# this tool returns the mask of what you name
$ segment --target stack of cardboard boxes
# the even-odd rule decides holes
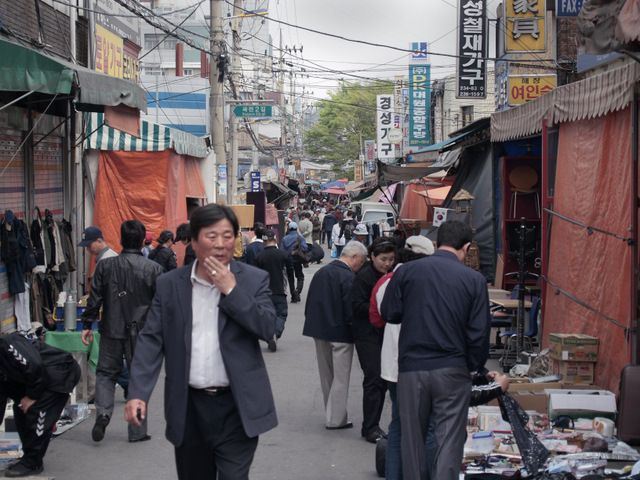
[[[566,384],[579,385],[592,385],[594,382],[594,375],[595,365],[597,361],[599,341],[597,338],[581,334],[572,334],[550,333],[550,352],[552,360],[552,373],[562,376],[562,382]]]

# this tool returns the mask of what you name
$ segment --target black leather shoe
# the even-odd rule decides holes
[[[381,439],[386,439],[387,435],[383,430],[378,427],[377,428],[368,433],[365,437],[365,440],[370,443],[376,443]]]
[[[271,352],[276,352],[277,348],[275,337],[267,342],[268,346],[268,350]]]
[[[24,465],[21,461],[12,465],[6,470],[4,475],[5,477],[14,478],[30,476],[39,474],[44,470],[42,465],[32,468]]]
[[[337,430],[348,429],[353,428],[353,424],[352,422],[348,422],[343,425],[339,426],[326,426],[325,428],[328,430]]]
[[[96,421],[92,430],[92,437],[93,441],[98,442],[102,441],[104,437],[105,433],[106,427],[109,423],[110,419],[107,415],[99,415],[96,419]]]
[[[129,439],[129,442],[132,443],[142,442],[150,440],[152,438],[150,435],[146,434],[146,435],[140,438],[136,439]]]

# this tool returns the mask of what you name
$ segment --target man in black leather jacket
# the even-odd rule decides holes
[[[156,279],[165,271],[160,265],[143,257],[141,250],[146,231],[143,224],[136,220],[128,220],[121,225],[121,243],[123,250],[119,256],[102,260],[96,266],[91,292],[86,309],[82,316],[84,322],[82,340],[86,345],[93,340],[91,323],[99,318],[100,350],[96,375],[96,422],[92,431],[93,441],[101,441],[113,412],[116,379],[122,368],[122,358],[130,365],[138,332],[142,329],[155,292]],[[150,439],[146,432],[146,422],[139,427],[129,425],[128,437],[130,442],[142,441]]]

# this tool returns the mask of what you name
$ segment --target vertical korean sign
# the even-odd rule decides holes
[[[431,99],[430,76],[430,64],[417,64],[415,65],[409,65],[409,146],[413,147],[428,146],[431,142],[431,134],[430,130],[431,118]]]
[[[96,44],[95,61],[96,71],[101,72],[113,77],[119,78],[123,78],[123,39],[104,28],[96,24]]]
[[[485,0],[460,0],[459,15],[459,25],[457,71],[457,83],[456,98],[486,98],[486,64],[485,60],[487,51],[486,30],[486,5]]]
[[[376,152],[376,145],[374,140],[364,140],[364,146],[365,156],[366,168],[365,170],[366,174],[370,174],[375,172],[376,162],[375,164]]]
[[[505,8],[506,26],[505,31],[505,51],[508,53],[521,53],[542,52],[546,52],[546,42],[545,19],[546,9],[545,0],[505,0]]]
[[[376,100],[377,109],[376,110],[377,142],[377,155],[379,160],[387,162],[395,158],[394,144],[388,136],[393,128],[393,107],[394,103],[393,99],[393,95],[377,95]]]

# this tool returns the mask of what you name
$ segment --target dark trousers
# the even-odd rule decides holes
[[[21,441],[24,454],[20,462],[30,468],[36,468],[42,465],[42,461],[48,447],[52,432],[52,428],[59,418],[69,398],[68,394],[49,391],[45,391],[42,395],[29,409],[25,415],[19,407],[20,398],[14,398],[14,404],[13,408],[16,427]]]
[[[114,406],[115,384],[123,369],[123,358],[130,366],[133,352],[132,349],[132,339],[115,339],[102,334],[100,341],[100,346],[98,363],[96,371],[96,389],[95,398],[96,412],[98,416],[105,415],[110,418],[113,414]],[[129,440],[138,440],[146,436],[147,430],[147,420],[145,416],[145,419],[139,428],[131,424],[128,425],[128,436]]]
[[[294,291],[299,295],[301,294],[304,284],[304,278],[305,280],[303,269],[303,263],[298,260],[294,256],[293,264],[294,274],[297,281],[297,285]]]
[[[355,343],[356,350],[360,364],[364,374],[363,385],[363,421],[361,433],[364,437],[378,427],[379,428],[380,417],[384,406],[384,402],[387,389],[387,382],[380,377],[381,371],[381,344],[372,339],[360,339],[356,338]]]
[[[176,465],[179,480],[248,480],[250,468],[258,442],[258,437],[250,438],[246,435],[231,392],[224,393],[216,396],[211,396],[197,390],[189,389],[187,412],[183,444],[175,448]]]
[[[275,330],[276,338],[280,338],[284,330],[287,317],[288,313],[288,306],[287,299],[285,294],[277,295],[271,295],[271,299],[275,309],[276,313],[276,326]]]
[[[471,389],[471,380],[467,368],[451,367],[428,371],[399,372],[398,381],[398,400],[402,434],[401,439],[402,470],[405,478],[416,479],[458,480],[466,435],[466,427]],[[426,445],[430,429],[434,432],[431,446],[435,440],[435,455],[429,455],[432,465],[428,467]]]

